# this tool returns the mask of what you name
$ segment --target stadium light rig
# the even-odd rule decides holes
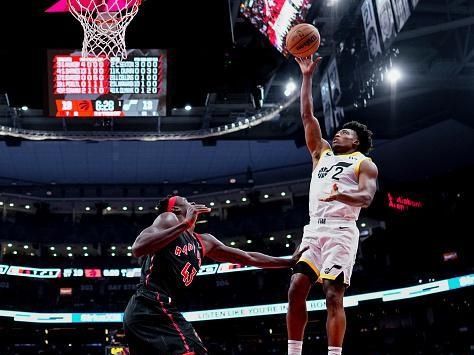
[[[390,84],[394,85],[395,84],[401,79],[402,75],[399,69],[394,67],[394,68],[389,69],[387,73],[387,78]]]
[[[287,97],[291,96],[296,89],[297,87],[294,81],[292,80],[290,80],[287,84],[284,93],[284,95]]]

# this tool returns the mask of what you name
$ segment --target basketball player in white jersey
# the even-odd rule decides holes
[[[303,58],[296,58],[303,76],[301,91],[301,112],[307,145],[312,157],[313,169],[310,187],[309,204],[310,223],[305,227],[301,248],[309,246],[308,250],[304,252],[295,267],[288,294],[289,302],[287,317],[288,343],[288,355],[300,355],[302,350],[304,331],[307,322],[306,299],[313,284],[317,282],[321,283],[326,298],[327,316],[326,328],[328,340],[328,355],[341,355],[346,325],[346,320],[343,305],[343,297],[346,288],[349,284],[358,246],[359,233],[356,223],[361,208],[367,208],[372,201],[376,190],[377,167],[365,154],[370,150],[372,143],[371,138],[372,132],[364,125],[357,122],[348,122],[335,135],[331,145],[323,139],[319,123],[313,114],[312,76],[321,59]]]

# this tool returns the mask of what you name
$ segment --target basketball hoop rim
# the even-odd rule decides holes
[[[82,12],[76,10],[72,5],[72,1],[74,1],[78,2],[80,0],[66,0],[67,6],[70,13],[74,12],[82,15]],[[130,6],[130,10],[131,9],[135,7],[138,9],[143,3],[144,0],[135,0],[132,6]],[[122,11],[127,10],[129,10],[125,8],[124,8],[117,11],[105,11],[100,13],[122,13]]]
[[[107,57],[115,56],[125,58],[127,57],[125,36],[127,27],[134,18],[143,2],[143,0],[66,0],[69,12],[74,17],[79,21],[83,28],[84,32],[82,51],[82,57],[88,57],[93,56],[98,57],[103,55]]]

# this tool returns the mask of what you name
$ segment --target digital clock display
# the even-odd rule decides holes
[[[82,58],[79,52],[54,51],[49,53],[49,62],[50,112],[52,116],[69,118],[82,117],[153,117],[166,115],[166,75],[167,71],[166,52],[157,49],[147,50],[138,50],[134,49],[128,51],[128,59],[116,58]]]
[[[121,101],[109,100],[95,100],[94,103],[94,110],[100,112],[112,112],[120,109],[122,105]]]

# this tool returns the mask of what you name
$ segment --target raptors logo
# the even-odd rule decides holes
[[[91,102],[88,100],[81,100],[78,104],[81,111],[87,111],[91,109]]]

